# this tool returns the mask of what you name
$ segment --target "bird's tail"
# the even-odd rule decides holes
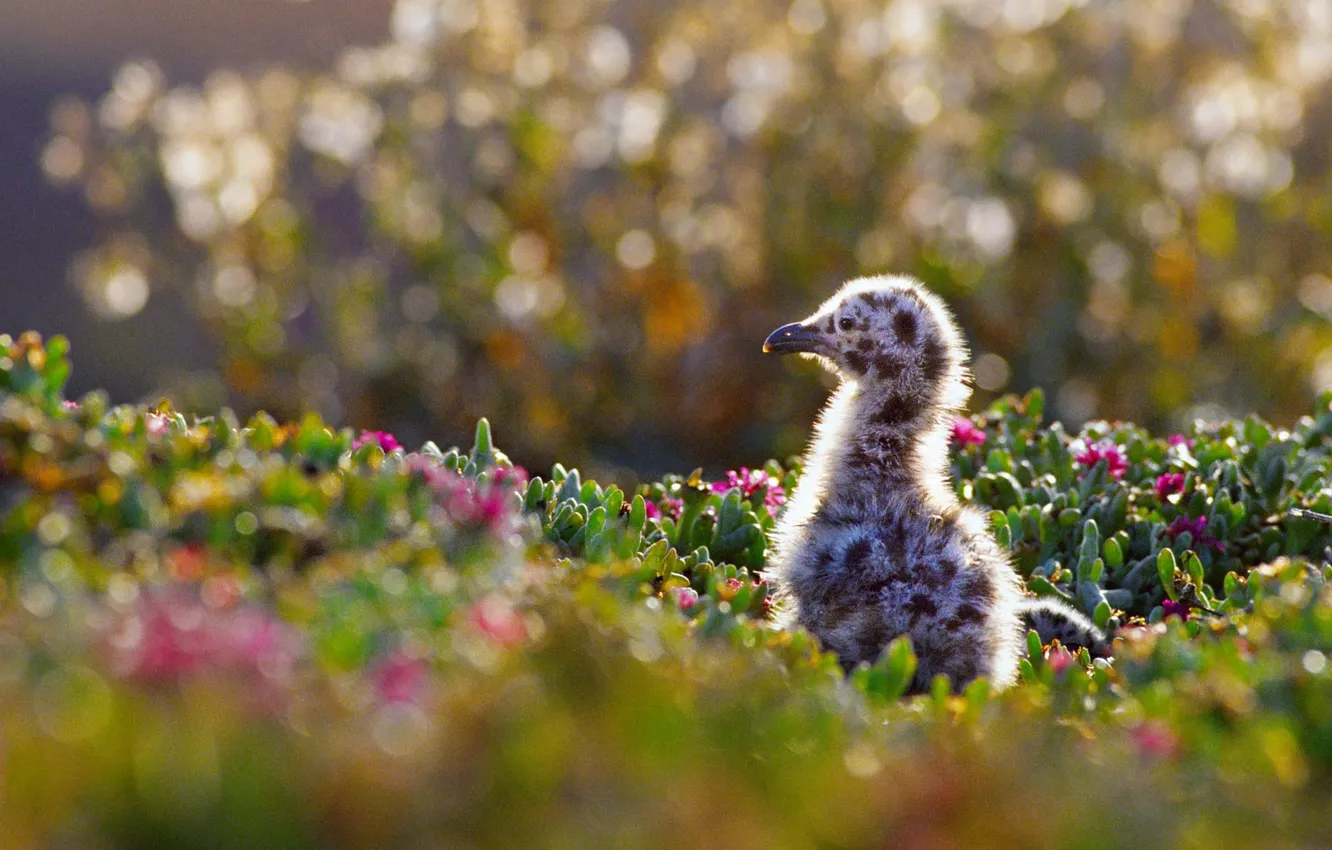
[[[1095,626],[1086,616],[1064,603],[1048,598],[1031,598],[1022,600],[1020,608],[1024,630],[1035,630],[1040,637],[1042,644],[1047,644],[1056,639],[1064,646],[1075,650],[1084,646],[1091,655],[1099,657],[1109,655],[1110,643],[1103,631]]]

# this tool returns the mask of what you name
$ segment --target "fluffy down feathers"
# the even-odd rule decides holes
[[[816,356],[842,380],[816,423],[802,478],[778,526],[773,563],[785,613],[819,637],[847,669],[876,659],[890,639],[909,633],[918,658],[915,689],[924,689],[938,672],[948,675],[955,689],[982,675],[1001,688],[1013,682],[1022,645],[1024,612],[1031,610],[1005,552],[994,542],[980,513],[957,502],[947,474],[947,442],[953,415],[968,399],[965,344],[946,305],[913,279],[894,275],[851,280],[806,320],[781,327],[765,342],[765,351]],[[1044,608],[1032,615],[1054,622]]]

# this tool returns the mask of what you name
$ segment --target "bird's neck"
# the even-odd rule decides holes
[[[845,385],[840,392],[846,392],[846,427],[838,454],[836,479],[845,483],[849,498],[882,497],[888,495],[920,501],[934,510],[956,503],[947,473],[948,418],[938,405],[925,398],[914,397],[870,384]]]

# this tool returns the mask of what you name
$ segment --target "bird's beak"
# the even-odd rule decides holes
[[[822,337],[817,330],[798,322],[785,325],[772,332],[765,341],[763,347],[764,353],[788,354],[793,353],[815,353]]]

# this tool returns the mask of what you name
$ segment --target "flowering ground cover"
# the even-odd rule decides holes
[[[984,682],[903,699],[915,662],[906,640],[849,676],[803,632],[778,630],[767,619],[775,601],[763,571],[769,532],[799,474],[798,464],[773,462],[720,474],[668,476],[629,493],[562,468],[531,477],[497,449],[483,420],[470,450],[401,447],[391,434],[341,431],[312,416],[292,424],[111,405],[101,393],[66,400],[67,342],[0,338],[0,846],[207,846],[1048,847],[1311,846],[1329,840],[1326,810],[1332,778],[1332,590],[1326,589],[1332,526],[1305,512],[1328,513],[1332,396],[1287,431],[1250,417],[1159,438],[1129,424],[1091,423],[1075,435],[1043,419],[1043,397],[1007,398],[955,428],[953,468],[961,497],[990,507],[992,526],[1034,594],[1062,596],[1119,634],[1113,659],[1093,659],[1034,641],[1017,686],[996,694]]]

